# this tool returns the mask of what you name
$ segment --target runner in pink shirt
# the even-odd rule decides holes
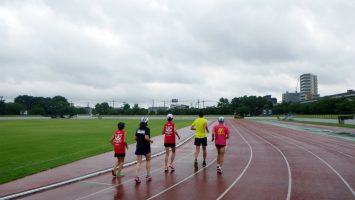
[[[226,139],[230,138],[229,137],[229,128],[225,125],[224,124],[224,117],[220,117],[218,118],[219,124],[213,127],[212,142],[215,141],[215,145],[217,150],[218,155],[217,156],[217,173],[221,174],[223,173],[222,168],[224,157],[226,143]]]

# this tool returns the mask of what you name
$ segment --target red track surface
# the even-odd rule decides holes
[[[350,199],[355,199],[354,189],[355,185],[355,143],[264,124],[243,120],[234,121],[227,121],[231,131],[231,137],[226,152],[222,175],[216,174],[216,150],[211,142],[208,146],[207,167],[201,168],[201,159],[199,163],[199,170],[195,171],[193,167],[193,154],[194,150],[193,141],[188,142],[177,150],[176,161],[176,171],[172,173],[163,173],[163,155],[152,160],[152,171],[153,180],[147,183],[143,181],[138,185],[134,183],[134,166],[125,168],[123,172],[127,175],[122,178],[113,178],[109,173],[61,187],[28,196],[22,199],[140,199],[241,199]],[[142,177],[144,174],[144,168],[142,168]]]

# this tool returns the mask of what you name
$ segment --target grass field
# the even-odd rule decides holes
[[[61,119],[57,120],[9,120],[0,121],[0,183],[4,183],[13,180],[51,168],[105,152],[112,151],[112,147],[108,141],[117,127],[117,120],[76,120]],[[128,143],[134,143],[134,134],[139,122],[136,120],[123,120],[126,124],[127,139]],[[162,127],[165,121],[163,120],[150,120],[149,124],[152,136],[161,134]],[[188,120],[175,120],[177,127],[180,128],[190,125],[192,121]]]
[[[338,116],[340,115],[293,115],[294,118],[310,118],[325,119],[338,119]],[[351,114],[346,115],[349,116],[351,116]]]

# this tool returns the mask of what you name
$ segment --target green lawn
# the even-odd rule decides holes
[[[117,127],[117,120],[81,120],[60,119],[56,120],[8,120],[0,121],[0,183],[7,182],[13,180],[51,168],[105,152],[112,151],[112,147],[108,141]],[[139,121],[135,120],[123,120],[126,124],[127,139],[128,143],[134,143],[134,133],[138,125]],[[149,125],[152,135],[160,135],[165,120],[150,120]],[[178,128],[184,127],[189,125],[193,122],[189,120],[174,120]]]
[[[325,119],[338,119],[338,115],[332,115],[328,114],[330,115],[293,115],[293,117],[298,118],[310,118]]]

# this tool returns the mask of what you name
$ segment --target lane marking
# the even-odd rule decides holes
[[[355,198],[355,193],[351,186],[349,184],[338,171],[333,168],[330,164],[320,157],[311,151],[307,149],[306,148],[291,142],[284,139],[280,139],[290,144],[297,146],[297,147],[302,149],[306,151],[314,156],[324,163],[326,165],[340,178],[350,191]],[[298,141],[286,136],[281,136],[295,141]],[[272,135],[275,138],[279,138],[274,135],[275,134],[270,133],[268,134]]]
[[[292,140],[296,141],[300,143],[306,143],[308,142],[313,145],[319,145],[320,148],[322,148],[333,151],[337,152],[355,160],[355,157],[351,155],[340,151],[332,148],[326,145],[320,143],[316,143],[311,140],[306,140],[308,139],[305,137],[299,136],[301,137],[297,138],[296,138]],[[295,140],[298,139],[300,139],[298,138],[304,139],[307,141],[305,142],[299,140]],[[279,135],[283,137],[287,137],[278,133],[275,134]],[[288,138],[293,139],[292,138],[290,135]],[[349,148],[348,146],[347,148]]]
[[[112,186],[98,191],[94,193],[92,193],[83,197],[78,198],[75,200],[79,200],[87,198],[95,195],[105,191],[124,184],[130,182],[134,182],[134,178],[130,178],[132,179],[129,179],[125,181],[118,184],[111,185],[113,184],[110,185]],[[191,153],[190,153],[181,157],[181,158],[175,160],[175,164],[176,163],[194,154],[194,152],[193,152]],[[164,167],[165,166],[161,165],[162,166],[154,170],[151,170],[151,174],[153,174],[158,171],[161,171]],[[143,178],[144,178],[145,175],[144,174],[138,177]]]
[[[81,181],[80,183],[91,185],[100,185],[113,186],[113,184],[104,183],[100,182],[85,181]]]
[[[57,183],[51,184],[37,188],[21,192],[8,195],[0,197],[0,200],[4,200],[21,197],[46,190],[52,189],[58,187],[86,179],[100,175],[111,171],[112,170],[111,166],[110,168],[102,170],[85,175],[77,177],[63,181]],[[193,134],[182,141],[176,146],[179,147],[194,137],[194,134]],[[165,153],[165,149],[163,149],[163,150],[152,155],[152,158],[159,156]],[[132,161],[130,162],[126,163],[122,166],[127,167],[136,164],[136,161]],[[145,159],[144,157],[143,162]]]
[[[204,167],[200,169],[196,172],[193,173],[184,179],[169,187],[156,194],[152,196],[147,199],[148,200],[152,199],[168,191],[184,182],[189,179],[203,170],[207,168],[217,160],[217,158],[216,158],[212,160],[209,164]],[[209,152],[213,150],[211,149],[215,149],[211,147],[211,148],[208,149]],[[212,122],[211,126],[213,124]],[[207,152],[207,149],[206,150]]]
[[[268,141],[262,137],[249,130],[249,132],[263,140],[267,143],[269,144],[281,154],[286,163],[288,170],[288,190],[286,198],[286,200],[290,200],[292,188],[292,178],[291,169],[288,161],[286,157],[282,151],[277,147],[273,144]]]
[[[319,134],[306,131],[303,131],[296,128],[288,127],[283,126],[283,123],[280,124],[276,123],[272,123],[256,121],[257,122],[261,124],[265,124],[274,126],[282,128],[289,129],[294,131],[298,131],[304,133],[311,134],[311,135],[320,137],[330,142],[335,142],[336,144],[347,148],[355,146],[355,144],[351,143],[351,141],[347,140],[342,137],[337,136],[333,136],[325,134]],[[333,131],[334,130],[323,128],[323,130],[329,131]],[[300,127],[307,128],[307,126],[305,126],[297,125]],[[307,138],[305,135],[304,138]]]
[[[244,141],[249,147],[250,151],[250,155],[249,160],[246,166],[243,170],[242,172],[228,188],[216,199],[218,200],[222,199],[241,178],[249,167],[251,162],[253,158],[253,150],[250,144],[249,143],[242,135],[235,126],[231,123],[231,125],[233,129],[234,130],[241,136]]]
[[[134,180],[134,178],[133,178],[116,185],[114,185],[111,187],[106,188],[98,191],[94,193],[87,195],[86,196],[75,199],[75,200],[79,200],[84,199],[88,197],[90,197],[105,191],[108,190],[109,190],[120,185],[122,185],[129,182],[133,182]],[[186,141],[182,142],[177,145],[177,147],[179,147],[195,136],[194,133],[193,135],[186,139]],[[194,154],[194,150],[193,152],[184,156],[179,159],[178,159],[174,162],[177,162],[184,159],[189,156]],[[151,173],[153,173],[160,170],[164,168],[163,164],[160,168],[156,169],[151,171]],[[210,126],[214,123],[214,122],[215,121],[211,122]],[[144,177],[144,175],[142,175],[139,177]],[[207,149],[210,151],[213,149],[211,148],[212,149]],[[165,149],[164,152],[165,154]]]
[[[184,179],[173,185],[152,196],[147,199],[148,200],[152,199],[160,195],[173,188],[177,186],[183,182],[189,179],[203,170],[207,168],[217,160],[216,158],[212,160],[207,166],[202,168],[196,172],[192,174]]]

